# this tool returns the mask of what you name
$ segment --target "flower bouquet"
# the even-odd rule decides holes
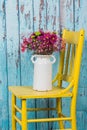
[[[57,52],[64,48],[64,41],[60,36],[55,33],[57,32],[45,32],[41,30],[40,31],[32,33],[30,36],[26,38],[27,37],[23,38],[23,43],[22,41],[21,48],[22,52],[24,52],[26,50],[31,50],[35,53],[34,54],[46,55],[50,55],[54,52]]]

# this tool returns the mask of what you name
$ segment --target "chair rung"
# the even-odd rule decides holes
[[[27,111],[47,111],[52,110],[56,110],[56,108],[27,108]]]
[[[15,120],[21,125],[22,125],[21,120],[20,120],[15,116],[14,115]]]
[[[15,105],[14,106],[14,107],[16,110],[17,111],[21,113],[22,113],[21,109]]]
[[[50,118],[38,119],[30,119],[26,121],[29,122],[50,122],[55,121],[53,122],[57,121],[61,121],[64,120],[62,121],[66,120],[71,121],[73,119],[69,117],[65,118]]]
[[[53,129],[56,130],[73,130],[68,128],[66,129]]]

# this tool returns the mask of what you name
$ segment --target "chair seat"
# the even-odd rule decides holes
[[[33,89],[31,86],[26,86],[28,87],[24,86],[10,86],[9,89],[17,98],[25,99],[32,98],[50,98],[65,97],[71,97],[72,95],[72,93],[71,92],[63,93],[64,88],[53,87],[52,90],[42,92],[34,90]]]

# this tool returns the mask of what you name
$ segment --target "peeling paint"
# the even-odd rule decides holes
[[[69,9],[71,4],[71,1],[67,1],[66,7]]]
[[[41,2],[40,5],[41,10],[45,9],[44,8],[44,0],[39,1]]]
[[[5,10],[5,3],[3,2],[2,7],[3,13]]]
[[[19,59],[18,58],[15,62],[16,64],[17,69],[19,65]]]
[[[24,9],[24,5],[21,5],[21,6],[20,10],[23,15]]]
[[[36,17],[33,17],[33,20],[36,21]]]
[[[39,29],[46,29],[46,23],[45,22],[46,21],[46,10],[45,9],[46,9],[46,5],[45,5],[46,3],[45,3],[46,1],[45,0],[42,0],[40,1],[40,7],[39,7]],[[42,25],[43,25],[43,26]],[[42,27],[41,26],[42,26]]]
[[[54,16],[53,19],[54,19],[53,22],[53,26],[56,25],[56,16]]]
[[[78,7],[80,7],[80,0],[78,0]]]
[[[3,40],[7,39],[6,38],[6,32],[4,32]]]
[[[25,15],[25,19],[27,22],[27,20],[30,16],[30,12],[26,14]]]

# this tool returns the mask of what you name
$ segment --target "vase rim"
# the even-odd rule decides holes
[[[44,55],[38,54],[34,54],[35,56],[40,57],[45,57],[43,58],[47,57],[51,57],[52,55],[53,54],[48,55]]]

